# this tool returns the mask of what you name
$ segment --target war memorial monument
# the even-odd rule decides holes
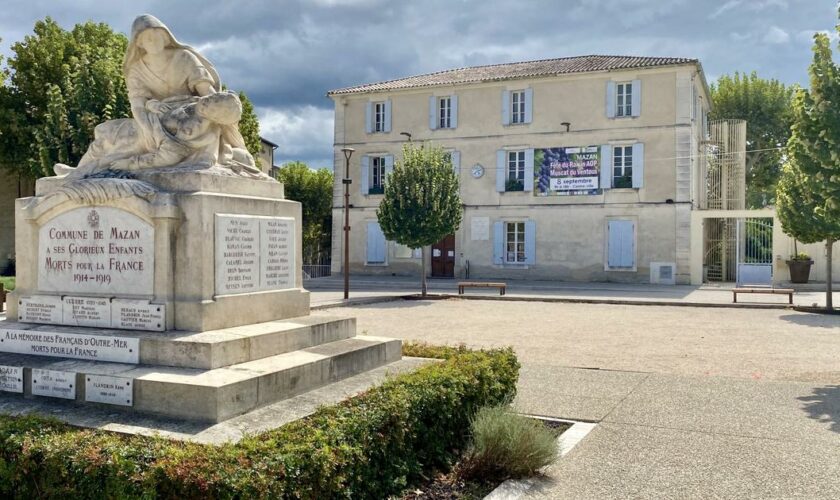
[[[0,390],[23,398],[54,398],[191,421],[217,422],[400,359],[400,341],[355,335],[355,319],[321,320],[309,317],[309,293],[301,287],[301,204],[284,199],[284,186],[257,169],[238,129],[242,106],[236,94],[223,91],[216,68],[196,50],[179,42],[161,21],[145,14],[134,21],[123,66],[133,117],[108,121],[96,126],[95,139],[77,166],[55,165],[55,175],[38,180],[35,196],[16,200],[17,286],[10,296],[7,320],[0,322]]]

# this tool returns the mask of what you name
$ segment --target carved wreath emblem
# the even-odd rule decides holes
[[[87,217],[87,222],[91,228],[96,229],[99,227],[100,218],[98,213],[95,209],[90,211]]]

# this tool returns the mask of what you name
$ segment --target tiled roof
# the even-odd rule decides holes
[[[504,80],[565,74],[641,68],[697,63],[698,59],[684,58],[650,57],[593,55],[571,57],[461,68],[398,79],[344,88],[330,91],[328,95],[383,91],[413,88]]]

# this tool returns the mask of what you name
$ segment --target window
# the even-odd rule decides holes
[[[519,263],[521,264],[526,262],[525,237],[525,222],[506,222],[506,240],[505,263]]]
[[[631,220],[607,220],[607,270],[635,270],[635,222]]]
[[[371,184],[368,191],[369,194],[384,194],[384,180],[386,168],[386,158],[383,156],[375,156],[371,158],[371,170],[370,174]]]
[[[505,189],[507,191],[524,191],[525,167],[525,151],[509,151],[507,160],[507,173]]]
[[[373,132],[385,132],[385,115],[386,111],[384,102],[377,102],[373,104]]]
[[[613,149],[613,165],[612,188],[629,188],[633,187],[632,179],[633,157],[633,148],[631,144],[626,146],[615,146]]]
[[[632,99],[633,85],[629,81],[624,83],[620,83],[616,85],[616,116],[620,117],[625,116],[632,116]]]
[[[511,97],[511,124],[518,124],[525,123],[526,96],[525,90],[520,91],[514,91],[510,93]]]
[[[451,118],[452,112],[452,102],[450,97],[440,97],[438,100],[438,128],[452,128]]]

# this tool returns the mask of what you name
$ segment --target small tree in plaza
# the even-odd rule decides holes
[[[387,176],[385,181],[384,198],[376,213],[383,233],[387,239],[409,247],[422,248],[421,295],[427,296],[426,275],[426,248],[457,230],[462,220],[462,210],[457,177],[453,169],[450,156],[440,148],[427,145],[416,146],[410,143],[404,146],[402,159],[397,162],[392,173]]]
[[[792,134],[787,146],[788,164],[784,169],[777,190],[777,209],[784,231],[791,236],[806,243],[826,241],[827,271],[826,307],[832,310],[832,248],[835,241],[840,240],[840,67],[833,61],[829,38],[826,34],[816,34],[813,61],[809,69],[810,89],[799,89],[794,97]]]

